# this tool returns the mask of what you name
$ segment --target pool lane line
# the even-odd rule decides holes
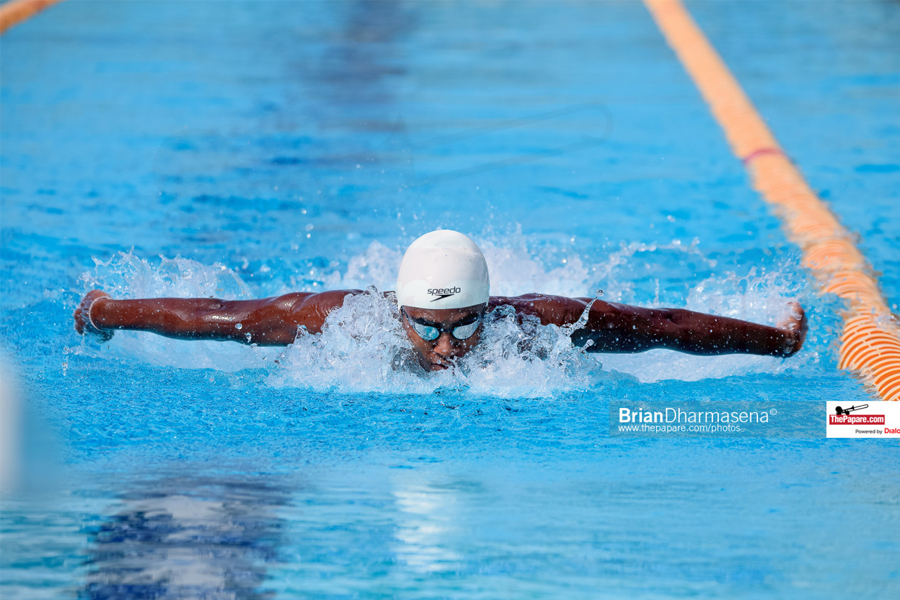
[[[62,0],[12,0],[0,6],[0,36],[10,28],[52,5]]]
[[[802,175],[783,150],[727,66],[704,35],[680,0],[643,0],[667,41],[698,88],[722,128],[736,156],[742,160],[749,172],[753,186],[775,209],[789,237],[801,247],[804,265],[814,273],[823,293],[833,293],[847,301],[849,308],[843,315],[844,321],[841,342],[839,368],[852,370],[884,400],[900,400],[900,329],[885,300],[866,260],[854,244],[850,233],[812,190]]]

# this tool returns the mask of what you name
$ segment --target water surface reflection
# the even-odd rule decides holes
[[[276,560],[281,545],[283,524],[275,512],[287,502],[287,491],[267,482],[179,478],[155,481],[125,495],[119,508],[98,527],[91,541],[87,582],[79,596],[94,599],[128,598],[133,599],[217,598],[248,599],[271,597],[261,587],[266,575],[266,564]]]

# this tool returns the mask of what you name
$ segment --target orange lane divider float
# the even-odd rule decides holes
[[[854,370],[884,400],[900,400],[900,331],[896,318],[890,311],[864,257],[854,245],[851,235],[811,189],[799,171],[787,156],[733,75],[679,0],[643,0],[668,42],[699,89],[725,133],[734,153],[743,161],[750,173],[754,187],[774,207],[790,237],[803,251],[803,264],[815,274],[823,292],[835,294],[848,302],[841,343],[839,368]]]
[[[61,1],[62,0],[12,0],[0,6],[0,34],[4,33],[9,28],[25,20],[48,7]]]

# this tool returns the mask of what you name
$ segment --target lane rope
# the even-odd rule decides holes
[[[12,0],[0,6],[0,36],[10,28],[52,5],[62,0]]]
[[[823,293],[833,293],[847,301],[840,352],[839,368],[851,370],[882,399],[900,401],[900,328],[896,317],[891,313],[866,260],[852,241],[852,236],[814,192],[781,147],[727,66],[702,32],[680,0],[643,0],[669,44],[698,88],[724,132],[736,156],[742,160],[749,172],[753,186],[774,208],[791,240],[799,245],[803,253],[803,265],[813,272]]]

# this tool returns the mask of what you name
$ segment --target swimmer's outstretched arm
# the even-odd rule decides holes
[[[791,314],[779,327],[774,327],[681,309],[659,308],[644,308],[596,300],[591,307],[586,326],[572,333],[573,344],[586,347],[589,352],[640,352],[655,348],[662,348],[700,355],[712,355],[742,353],[783,357],[791,356],[801,348],[807,331],[806,317],[801,306],[791,302]],[[537,316],[543,324],[568,325],[576,323],[591,300],[587,298],[569,298],[532,294],[513,298],[491,298],[491,305],[509,304],[515,307],[518,313]]]
[[[247,344],[270,345],[288,345],[294,342],[300,328],[305,327],[310,333],[319,333],[329,312],[341,306],[346,296],[362,293],[356,290],[347,290],[318,293],[294,293],[272,298],[241,301],[197,298],[193,299],[170,298],[118,300],[99,290],[93,290],[84,297],[74,314],[75,328],[79,333],[93,333],[105,342],[117,329],[144,331],[178,339],[235,341]]]

